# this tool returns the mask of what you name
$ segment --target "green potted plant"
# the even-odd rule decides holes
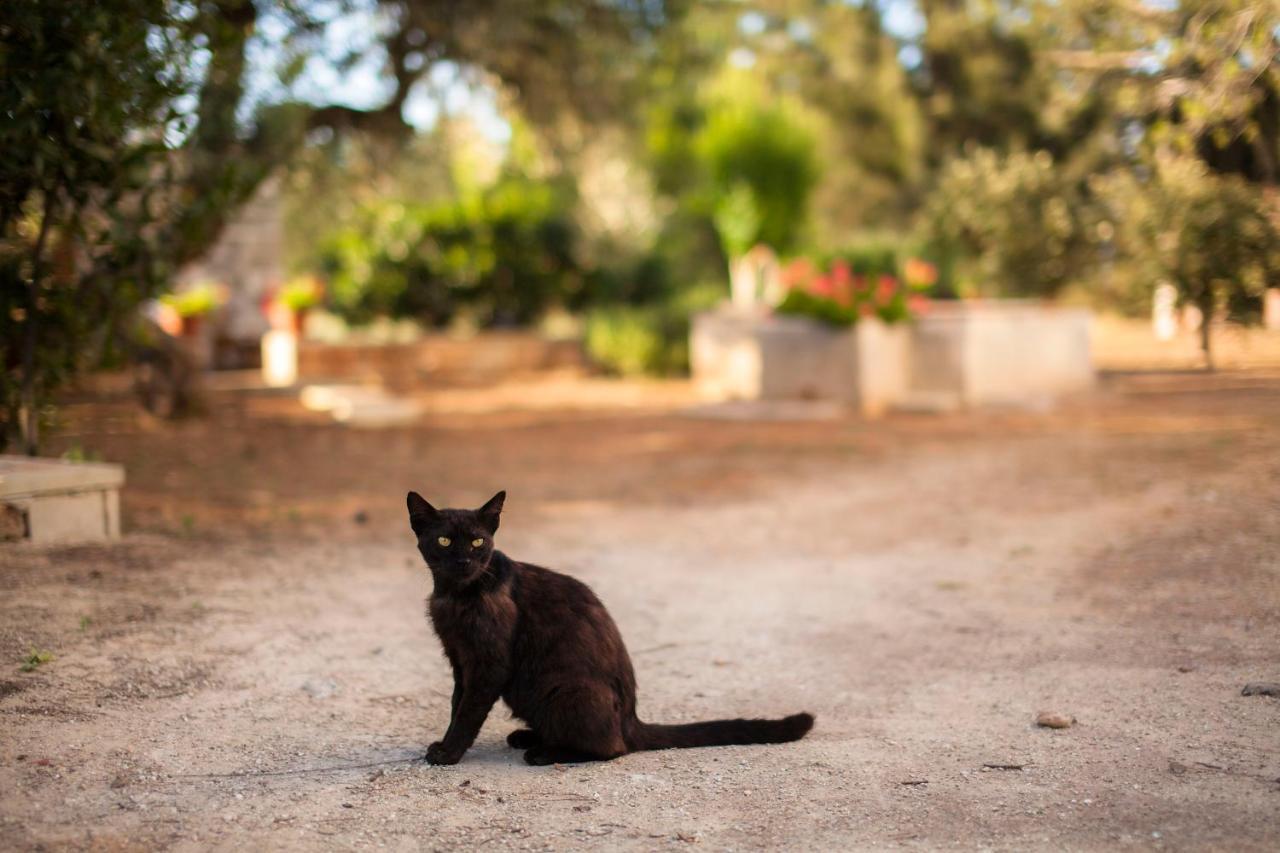
[[[160,297],[160,302],[176,319],[176,330],[181,337],[193,338],[199,333],[204,318],[225,303],[225,286],[211,281],[201,281]]]
[[[300,336],[303,331],[308,311],[320,303],[324,294],[324,288],[319,279],[311,275],[300,275],[290,279],[278,288],[269,298],[265,310],[268,320],[272,328],[291,331]]]

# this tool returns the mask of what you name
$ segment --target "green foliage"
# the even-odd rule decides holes
[[[31,647],[27,655],[23,657],[20,669],[24,672],[33,672],[41,666],[54,660],[55,656],[50,652]]]
[[[843,263],[854,276],[877,277],[882,275],[899,276],[901,269],[901,261],[906,255],[902,242],[895,240],[882,238],[866,240],[826,255],[827,266]]]
[[[592,310],[586,317],[584,343],[588,354],[594,362],[612,372],[626,376],[676,373],[687,364],[687,346],[681,333],[687,333],[688,324],[662,306],[634,306],[618,305]]]
[[[82,366],[86,352],[102,346],[102,329],[158,280],[158,264],[151,247],[154,212],[170,174],[156,166],[164,153],[164,133],[179,131],[181,119],[170,106],[186,89],[182,70],[187,50],[165,0],[108,0],[90,5],[70,0],[8,0],[0,9],[0,152],[0,300],[0,445],[19,440],[27,452],[35,452],[50,393]]]
[[[962,295],[1053,297],[1092,263],[1093,242],[1089,225],[1092,215],[1087,198],[1047,152],[1002,154],[979,148],[968,155],[951,161],[942,173],[925,212],[924,227],[929,242],[959,257]]]
[[[311,308],[319,304],[324,294],[322,285],[314,276],[302,275],[289,279],[279,290],[276,296],[280,303],[292,311],[297,312]]]
[[[1280,222],[1261,192],[1238,177],[1213,174],[1202,162],[1183,155],[1164,155],[1156,159],[1154,168],[1145,178],[1123,173],[1098,182],[1117,223],[1122,250],[1136,261],[1144,289],[1166,280],[1177,288],[1180,301],[1198,306],[1207,320],[1222,306],[1234,320],[1255,321],[1260,317],[1264,289],[1280,275]],[[1209,357],[1208,322],[1204,322],[1202,343]]]
[[[759,242],[763,221],[761,206],[756,200],[756,195],[751,186],[744,181],[739,181],[731,186],[715,199],[712,219],[726,254],[731,258],[740,257]]]
[[[548,307],[578,303],[583,287],[583,269],[578,257],[577,236],[565,191],[551,184],[512,177],[477,195],[459,202],[417,206],[378,201],[365,210],[362,227],[351,227],[336,234],[322,250],[322,266],[330,278],[332,307],[349,320],[362,323],[378,316],[409,317],[439,327],[461,316],[480,326],[533,323]]]
[[[815,248],[845,245],[856,233],[870,229],[900,229],[907,225],[925,176],[926,141],[936,147],[936,140],[925,136],[924,110],[898,52],[904,46],[884,29],[881,19],[883,4],[869,3],[766,2],[762,30],[737,33],[742,44],[756,59],[752,70],[774,97],[798,98],[814,118],[823,180],[814,193],[809,231]]]
[[[930,142],[929,158],[938,166],[974,144],[1004,150],[1046,146],[1051,135],[1045,126],[1050,115],[1046,110],[1052,88],[1049,68],[1038,59],[1024,22],[1008,13],[1001,15],[995,3],[957,1],[921,3],[927,26],[920,45],[923,62],[917,71],[922,89],[921,105],[927,124]]]
[[[624,376],[651,375],[675,375],[687,373],[689,365],[688,340],[692,313],[712,307],[727,296],[725,286],[717,283],[704,283],[663,301],[645,305],[611,305],[590,310],[586,316],[584,345],[592,361],[611,372]]]
[[[445,8],[433,0],[370,3],[273,3],[242,0],[191,3],[167,0],[5,0],[0,12],[0,246],[0,447],[16,438],[33,454],[52,393],[78,371],[98,364],[123,338],[134,307],[164,285],[174,268],[197,257],[217,236],[230,215],[304,140],[366,133],[392,145],[410,136],[403,109],[410,90],[443,61],[486,72],[511,87],[527,117],[550,134],[565,113],[609,119],[630,109],[631,85],[652,54],[652,38],[680,17],[679,4],[602,4],[587,0],[510,0]],[[292,84],[332,39],[329,27],[352,24],[354,14],[377,18],[377,36],[351,39],[349,56],[320,58],[343,71],[375,54],[383,58],[391,94],[385,104],[368,109],[290,101]],[[278,87],[262,79],[262,58],[278,54]],[[521,296],[508,294],[495,311],[521,314]],[[270,15],[272,28],[257,26]]]
[[[100,453],[94,449],[86,450],[81,444],[75,442],[59,457],[65,461],[76,463],[93,462],[99,462],[103,461]]]
[[[224,300],[222,289],[215,282],[199,282],[192,286],[160,297],[160,301],[172,308],[181,317],[197,317],[211,313],[219,307]]]
[[[794,110],[780,105],[763,105],[747,98],[725,103],[712,110],[695,146],[706,167],[711,189],[711,211],[728,255],[735,258],[757,243],[763,243],[780,252],[793,250],[806,222],[809,202],[820,173],[815,137]]]
[[[814,294],[804,290],[796,289],[788,292],[776,310],[778,314],[805,317],[823,322],[833,326],[849,326],[857,322],[859,315],[850,305],[842,304],[828,297]]]

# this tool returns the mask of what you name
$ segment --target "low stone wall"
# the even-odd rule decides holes
[[[1027,405],[1089,388],[1093,381],[1089,336],[1090,316],[1084,309],[1062,308],[1033,301],[1005,301],[934,303],[931,311],[909,325],[889,326],[872,317],[844,330],[804,318],[741,311],[727,306],[694,317],[691,334],[691,367],[698,390],[706,399],[828,399],[846,403],[871,416],[895,406],[940,410],[979,405]]]
[[[455,338],[442,335],[431,335],[410,343],[382,344],[338,344],[300,343],[298,351],[298,381],[337,380],[352,382],[375,382],[394,390],[406,390],[421,385],[463,385],[488,383],[523,374],[548,370],[584,367],[585,361],[580,344],[575,341],[551,341],[528,332],[487,332],[468,338]]]

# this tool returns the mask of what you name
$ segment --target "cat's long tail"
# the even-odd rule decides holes
[[[630,747],[632,751],[743,744],[783,743],[798,740],[811,730],[815,719],[810,713],[798,713],[781,719],[732,719],[670,725],[645,723],[638,720],[633,724]]]

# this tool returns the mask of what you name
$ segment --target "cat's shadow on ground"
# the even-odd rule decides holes
[[[430,771],[460,772],[471,766],[517,768],[534,772],[547,769],[528,766],[523,759],[524,750],[515,749],[500,741],[489,743],[478,743],[469,749],[457,765],[430,765],[425,760],[426,745],[411,745],[400,748],[389,754],[387,750],[370,750],[358,751],[348,756],[345,765],[374,768],[381,765],[409,764]],[[324,762],[318,758],[316,764]],[[341,764],[335,760],[333,764]]]

